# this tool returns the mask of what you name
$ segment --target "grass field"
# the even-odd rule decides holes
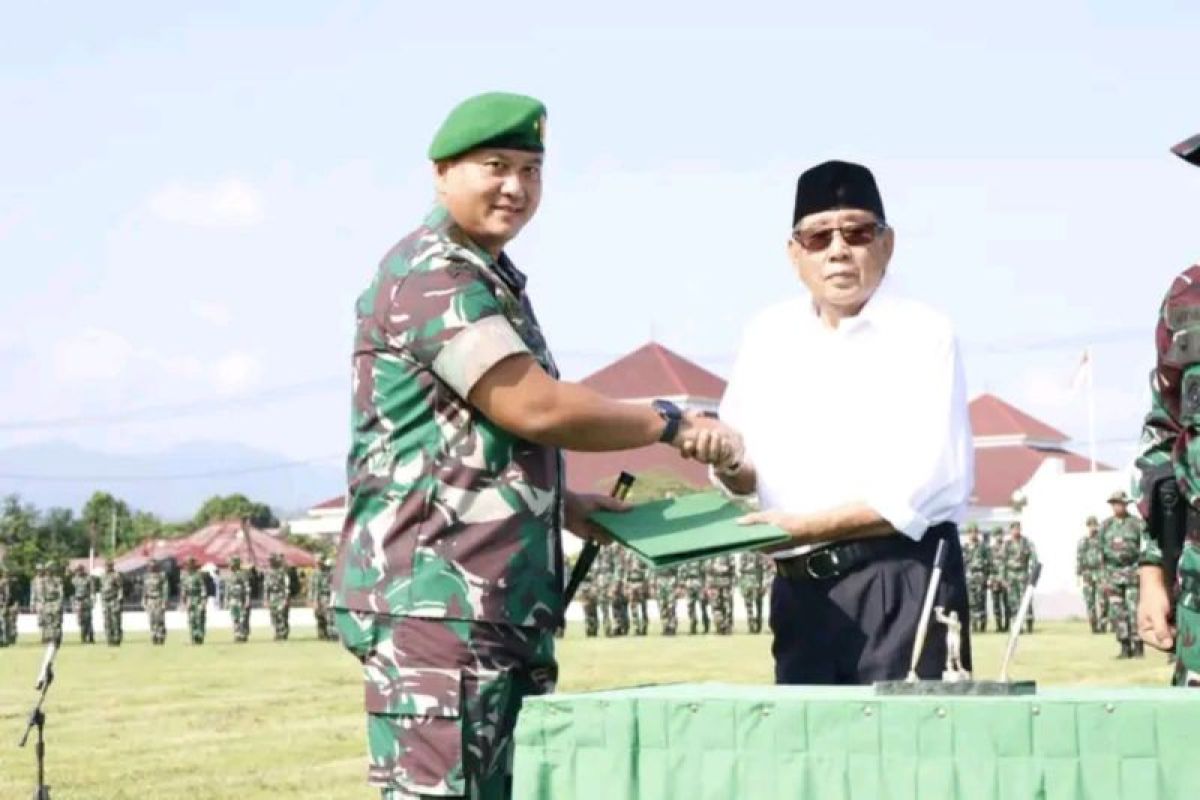
[[[132,636],[122,648],[82,647],[69,640],[59,655],[57,676],[47,708],[47,767],[54,800],[180,800],[298,798],[365,800],[379,796],[365,785],[364,724],[358,664],[337,644],[315,641],[311,630],[300,629],[287,644],[268,641],[259,630],[249,644],[233,646],[228,631],[215,631],[204,647],[192,647],[175,631],[163,648],[152,647],[145,636]],[[688,681],[767,683],[771,681],[770,635],[583,639],[578,625],[558,647],[562,673],[560,691],[578,691],[626,685]],[[1037,679],[1041,684],[1164,685],[1170,672],[1163,655],[1149,652],[1144,660],[1116,661],[1114,638],[1089,634],[1084,623],[1044,624],[1034,636],[1022,639],[1012,676]],[[28,641],[0,652],[0,798],[29,798],[35,779],[33,745],[17,749],[43,648]],[[1005,640],[991,633],[975,639],[977,677],[996,677]]]

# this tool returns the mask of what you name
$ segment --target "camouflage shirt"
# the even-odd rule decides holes
[[[1132,516],[1118,518],[1114,516],[1104,520],[1100,527],[1099,538],[1103,561],[1103,569],[1104,579],[1112,583],[1133,584],[1138,583],[1137,568],[1144,526],[1141,520]]]
[[[562,462],[559,450],[520,439],[486,419],[465,400],[477,380],[504,357],[528,352],[555,378],[558,373],[524,289],[526,279],[503,254],[497,260],[470,241],[439,206],[383,259],[373,282],[358,300],[353,363],[352,440],[348,461],[348,509],[333,577],[334,606],[363,612],[483,621],[553,629],[562,609]]]

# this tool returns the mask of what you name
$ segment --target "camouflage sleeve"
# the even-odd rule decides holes
[[[530,351],[505,315],[492,287],[473,265],[451,262],[437,268],[410,273],[392,296],[388,313],[391,344],[410,353],[423,365],[429,368],[461,397],[466,398],[474,384],[489,370],[504,358]]]

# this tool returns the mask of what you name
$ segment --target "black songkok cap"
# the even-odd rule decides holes
[[[802,173],[798,178],[792,225],[807,215],[837,209],[858,209],[873,212],[881,222],[885,221],[883,202],[873,175],[866,167],[857,164],[835,160],[822,163]]]
[[[1200,134],[1198,134],[1176,145],[1172,148],[1172,152],[1194,165],[1200,166]]]

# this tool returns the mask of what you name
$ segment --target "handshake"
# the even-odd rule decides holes
[[[677,449],[683,457],[711,465],[723,472],[735,472],[742,463],[744,455],[744,442],[740,434],[713,416],[693,411],[685,412],[676,436],[669,444]]]

